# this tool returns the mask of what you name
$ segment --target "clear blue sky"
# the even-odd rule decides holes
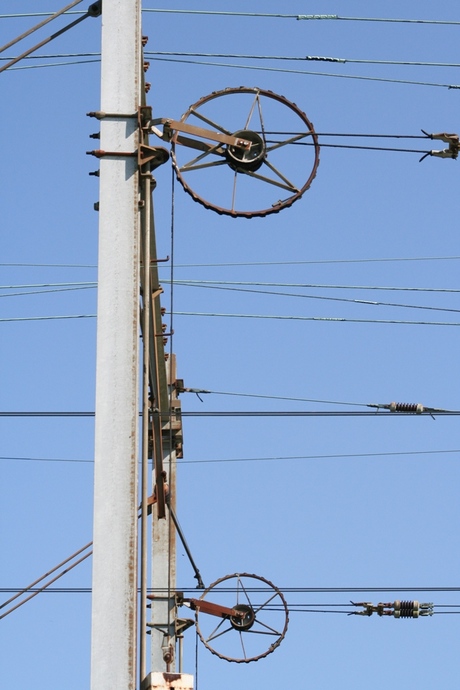
[[[459,308],[458,291],[458,162],[429,157],[419,164],[420,154],[323,147],[317,177],[303,198],[279,214],[248,220],[222,217],[196,203],[174,184],[174,278],[180,280],[274,283],[278,286],[251,288],[297,296],[228,291],[176,285],[173,305],[176,312],[299,317],[291,320],[175,315],[173,348],[185,386],[219,391],[324,401],[300,402],[215,395],[181,397],[184,411],[260,410],[366,410],[367,404],[401,401],[457,411]],[[456,417],[377,417],[185,418],[184,459],[179,468],[178,516],[206,585],[227,574],[246,571],[269,579],[281,588],[380,588],[376,593],[286,593],[288,606],[347,604],[350,599],[373,602],[409,599],[460,606],[460,592],[416,592],[415,588],[458,587],[459,445]],[[2,113],[1,146],[0,411],[89,411],[94,410],[96,289],[17,295],[46,289],[15,286],[97,282],[97,179],[87,175],[98,166],[85,152],[98,144],[88,137],[98,125],[84,114],[99,107],[99,62],[14,70],[0,74]],[[148,101],[157,117],[179,118],[198,98],[229,86],[257,86],[285,96],[305,112],[319,133],[412,135],[459,131],[459,91],[445,86],[460,84],[459,26],[353,21],[299,21],[293,18],[239,17],[143,12],[143,33],[149,37],[147,51],[298,57],[309,55],[357,60],[449,63],[448,67],[222,58],[223,67],[150,59]],[[455,688],[457,675],[456,614],[409,621],[292,611],[286,639],[270,657],[250,665],[228,664],[199,648],[198,687],[203,690],[261,686],[271,690],[291,682],[320,690]],[[0,418],[1,522],[0,588],[24,587],[92,539],[93,418]],[[0,621],[0,682],[5,689],[80,690],[89,686],[90,594],[45,593]],[[352,1],[214,3],[197,0],[174,5],[178,9],[443,20],[460,22],[459,4],[453,0],[388,3]],[[172,173],[167,164],[156,172],[155,209],[158,256],[171,255]],[[100,53],[100,19],[90,19],[41,50],[42,55]],[[38,18],[4,18],[3,14],[58,10],[60,1],[18,0],[0,6],[0,45],[27,30]],[[320,142],[428,150],[445,144],[415,139],[357,139],[320,136]],[[91,587],[90,561],[56,583],[63,587]],[[196,580],[180,547],[178,588],[192,588]],[[195,673],[195,635],[189,630],[185,643],[186,672]],[[83,314],[89,318],[13,322],[5,319]],[[42,58],[20,63],[22,67],[92,58]],[[36,33],[36,43],[66,23],[67,18]],[[35,42],[30,38],[0,56],[14,56]],[[163,270],[165,306],[169,308],[169,266]],[[223,190],[211,182],[208,190],[211,203]],[[343,78],[347,75],[430,85]],[[312,317],[345,319],[339,322],[298,320]],[[288,283],[330,287],[282,287]],[[218,62],[217,58],[182,58]]]

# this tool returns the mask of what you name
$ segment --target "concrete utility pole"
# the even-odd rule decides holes
[[[100,150],[92,152],[100,158],[99,252],[95,450],[93,592],[92,629],[91,690],[135,690],[139,661],[139,689],[190,690],[193,686],[193,676],[176,673],[176,641],[184,626],[177,627],[175,580],[175,527],[171,520],[175,505],[175,461],[181,450],[182,433],[174,357],[166,364],[160,297],[151,193],[155,184],[150,171],[168,159],[168,152],[148,146],[150,110],[145,104],[142,73],[141,0],[104,0],[102,27],[101,110],[92,114],[100,120],[101,130]],[[141,455],[142,463],[141,492],[138,496],[139,358],[139,331],[143,336],[142,434]],[[151,598],[150,618],[147,622],[147,529],[149,505],[152,519],[152,586],[158,594]],[[153,459],[153,494],[148,496],[148,459]],[[151,634],[151,672],[147,671],[147,632]],[[138,629],[138,579],[141,587],[139,625]],[[140,559],[138,552],[138,532],[140,536]]]
[[[133,690],[136,686],[137,523],[138,395],[139,301],[139,187],[137,157],[123,155],[138,150],[137,110],[140,100],[141,66],[140,0],[104,0],[102,19],[101,111],[108,115],[101,120],[101,149],[111,154],[100,159],[99,250],[95,450],[93,592],[91,690]]]

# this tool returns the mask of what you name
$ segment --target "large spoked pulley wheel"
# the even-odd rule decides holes
[[[212,653],[223,659],[231,662],[246,663],[259,660],[274,651],[280,644],[286,633],[288,625],[288,608],[282,593],[270,581],[255,575],[244,573],[225,576],[209,586],[195,603],[197,633],[203,643]]]
[[[204,97],[191,106],[179,121],[185,129],[171,132],[172,160],[178,179],[184,188],[196,201],[220,214],[244,218],[263,217],[289,207],[307,191],[316,174],[319,162],[319,142],[312,123],[296,105],[280,95],[259,88],[240,87],[221,90]],[[220,135],[220,141],[206,137],[206,132]]]

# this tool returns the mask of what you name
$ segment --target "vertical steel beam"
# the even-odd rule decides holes
[[[152,541],[152,586],[155,598],[151,602],[152,625],[151,630],[151,667],[153,672],[163,672],[174,673],[176,669],[175,601],[176,585],[176,532],[169,510],[166,511],[166,519],[158,519],[157,504],[153,512]],[[162,420],[162,442],[163,466],[168,478],[169,498],[171,507],[175,512],[176,506],[176,466],[177,456],[175,444],[177,431],[172,417]],[[169,358],[167,370],[169,394],[168,406],[169,412],[173,412],[170,406],[172,401],[176,396],[172,388],[176,378],[176,367],[175,354]]]
[[[139,182],[136,156],[123,156],[127,152],[135,152],[138,147],[137,119],[133,117],[140,102],[140,0],[104,0],[102,20],[101,111],[108,115],[101,122],[101,149],[112,154],[100,160],[99,247],[95,451],[93,586],[91,690],[134,690],[136,685],[137,531],[138,380],[139,306]],[[120,157],[112,155],[119,150]]]

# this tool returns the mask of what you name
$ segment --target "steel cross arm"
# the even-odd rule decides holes
[[[202,613],[205,613],[219,617],[224,618],[244,617],[244,613],[240,611],[214,603],[192,598],[183,600],[184,603],[189,603],[192,610],[197,610]]]
[[[167,141],[171,140],[174,131],[182,132],[194,135],[200,138],[207,139],[239,148],[245,150],[249,150],[252,144],[251,141],[229,134],[218,132],[167,118],[161,118],[151,121],[151,131]],[[156,124],[163,124],[163,134],[153,126]],[[181,143],[188,145],[185,137]]]

